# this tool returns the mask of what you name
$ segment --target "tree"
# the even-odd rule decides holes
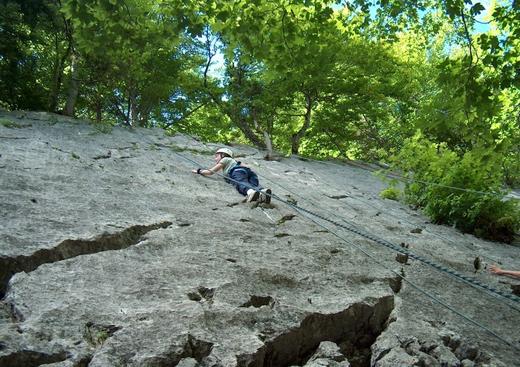
[[[290,122],[296,122],[292,117],[298,115],[302,120],[293,126],[290,138],[293,153],[297,153],[301,142],[312,122],[312,113],[320,98],[321,91],[330,79],[338,44],[341,40],[342,34],[338,27],[331,8],[321,1],[304,2],[280,0],[273,2],[263,1],[253,2],[241,1],[232,3],[217,1],[210,7],[209,16],[213,19],[212,28],[221,35],[226,47],[224,51],[228,61],[229,81],[233,82],[233,93],[237,95],[237,86],[243,86],[244,76],[251,73],[248,69],[253,68],[257,76],[254,83],[256,88],[246,87],[242,94],[246,100],[253,101],[249,107],[235,110],[235,119],[244,133],[255,145],[264,146],[260,136],[266,137],[276,124],[275,119],[288,115],[292,116]],[[266,95],[277,97],[269,101],[271,108],[266,109]],[[297,108],[297,111],[280,111],[280,106]],[[301,99],[301,104],[288,102],[296,98]],[[248,121],[243,118],[244,113],[251,113]],[[276,106],[272,104],[275,100],[284,101]],[[259,116],[259,111],[263,111],[264,116]]]
[[[58,10],[58,3],[51,0],[33,0],[29,1],[13,0],[5,0],[0,5],[0,100],[14,108],[56,111],[63,73],[65,67],[68,50],[68,39],[66,35],[66,25]]]
[[[121,120],[130,125],[147,125],[153,110],[157,109],[161,102],[168,99],[174,89],[180,74],[185,54],[180,46],[185,39],[185,32],[190,30],[186,25],[188,8],[183,2],[171,2],[162,6],[151,0],[111,0],[91,1],[64,0],[62,10],[74,28],[76,52],[72,54],[83,61],[75,64],[85,69],[80,72],[83,80],[87,79],[108,85],[89,90],[104,89],[111,89],[111,96],[107,96],[111,101],[110,109]],[[95,78],[91,78],[101,65],[105,75],[99,75]],[[85,105],[100,105],[96,102]],[[83,96],[90,99],[96,96]]]

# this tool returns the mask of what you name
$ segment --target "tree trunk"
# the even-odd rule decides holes
[[[265,157],[265,159],[270,160],[274,159],[274,157],[272,145],[272,141],[270,136],[268,132],[266,131],[263,132],[264,137],[264,141],[266,146],[267,154]]]
[[[139,114],[140,122],[140,126],[143,127],[148,127],[149,116],[150,112],[150,108],[143,108],[141,105],[141,110]]]
[[[131,115],[131,97],[130,93],[129,93],[127,101],[127,105],[125,119],[126,123],[128,126],[132,126]]]
[[[303,137],[310,126],[311,120],[311,115],[314,101],[312,97],[308,94],[305,95],[306,102],[305,106],[306,110],[304,117],[304,123],[300,130],[294,134],[293,134],[291,139],[292,145],[291,150],[292,154],[298,154],[299,150],[300,142]]]
[[[128,116],[124,111],[123,105],[123,101],[118,98],[114,96],[112,98],[112,105],[110,109],[114,111],[115,114],[119,117],[121,121],[124,125],[129,126]]]
[[[249,140],[257,147],[261,149],[265,149],[266,147],[264,141],[256,135],[249,125],[247,121],[242,117],[240,117],[233,119],[231,115],[228,115],[236,124],[246,137]]]
[[[97,96],[95,104],[96,118],[96,123],[101,123],[102,117],[102,104],[103,106],[102,100],[98,97]]]
[[[58,97],[58,93],[61,86],[62,73],[63,71],[62,65],[56,62],[53,72],[53,79],[50,94],[49,92],[48,109],[49,112],[57,112]]]
[[[138,126],[140,125],[139,116],[137,105],[137,101],[135,89],[131,88],[129,92],[129,105],[128,107],[130,111],[130,117],[131,125],[134,126]]]
[[[49,96],[48,107],[48,111],[53,112],[57,112],[58,99],[58,95],[61,88],[63,73],[64,65],[66,60],[69,56],[71,49],[70,44],[67,48],[63,56],[59,58],[59,47],[58,36],[56,33],[55,38],[55,49],[56,55],[55,62],[53,70],[53,76],[51,90]]]
[[[255,130],[262,133],[266,150],[267,150],[267,155],[264,157],[268,160],[272,158],[272,142],[269,133],[265,130],[261,128],[258,122],[257,115],[257,111],[254,107],[252,111],[253,123]]]
[[[204,72],[204,86],[211,99],[219,108],[242,132],[245,136],[252,144],[261,149],[265,149],[266,146],[263,140],[254,132],[246,118],[242,116],[236,105],[224,102],[216,95],[211,90],[208,86],[207,79],[207,75],[211,60],[214,55],[211,50],[210,43],[207,43],[208,57]],[[238,86],[240,87],[242,78],[241,72],[240,70],[234,73],[234,77]]]
[[[74,116],[74,111],[77,98],[79,91],[78,68],[79,55],[73,50],[71,54],[71,77],[65,109],[64,114],[68,116]]]

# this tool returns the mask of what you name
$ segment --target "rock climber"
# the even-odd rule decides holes
[[[216,151],[214,158],[215,164],[211,169],[204,169],[200,168],[192,170],[192,172],[205,176],[209,176],[221,170],[222,170],[226,178],[226,182],[231,183],[241,195],[245,196],[245,201],[250,202],[257,201],[269,204],[271,200],[272,192],[270,189],[265,189],[260,186],[257,174],[249,168],[241,165],[241,162],[234,159],[232,150],[228,148],[221,148]]]

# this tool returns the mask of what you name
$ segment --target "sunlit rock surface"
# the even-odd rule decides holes
[[[185,366],[516,366],[520,358],[520,304],[494,298],[416,261],[399,257],[391,250],[295,208],[294,204],[339,223],[348,223],[395,244],[402,244],[415,253],[508,293],[517,281],[488,274],[485,269],[474,273],[473,260],[480,255],[484,264],[501,263],[503,267],[520,269],[519,247],[487,242],[446,227],[433,225],[420,213],[400,203],[379,198],[378,194],[385,186],[366,166],[285,158],[278,161],[264,161],[262,152],[250,147],[232,147],[243,163],[258,172],[262,184],[274,190],[273,206],[257,206],[240,202],[242,198],[219,176],[209,178],[191,174],[191,168],[212,166],[216,144],[204,144],[188,136],[165,136],[162,131],[114,127],[110,132],[87,123],[45,113],[25,112],[0,113],[0,296],[0,367],[63,366]],[[472,323],[423,294],[437,298],[479,325]],[[483,326],[514,345],[508,345],[479,326]]]

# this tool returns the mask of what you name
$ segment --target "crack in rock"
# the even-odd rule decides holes
[[[213,288],[208,288],[203,286],[199,286],[197,289],[197,290],[202,297],[208,301],[211,301],[214,295],[215,291],[215,289]]]
[[[182,360],[190,358],[194,359],[200,364],[205,358],[209,356],[213,348],[213,343],[198,339],[189,334],[186,334],[184,343],[181,346],[177,345],[172,346],[170,351],[167,352],[162,355],[151,357],[144,361],[142,365],[158,367],[173,367],[178,365]]]
[[[273,307],[275,302],[273,298],[270,296],[261,296],[251,295],[249,301],[241,305],[240,307],[246,307],[244,308],[253,307],[258,308],[264,306],[268,306],[272,308]]]
[[[88,322],[85,326],[83,336],[86,341],[91,345],[95,347],[100,346],[109,338],[116,332],[123,327],[112,325],[107,325],[97,324],[92,322]]]
[[[386,327],[388,318],[394,307],[394,296],[386,296],[379,299],[377,303],[373,306],[362,303],[357,303],[342,311],[334,314],[327,314],[313,313],[309,315],[301,322],[299,327],[294,328],[272,338],[264,340],[264,345],[252,354],[237,355],[237,367],[265,367],[305,365],[319,347],[320,343],[324,341],[330,341],[336,343],[340,348],[342,353],[346,356],[352,367],[370,367],[371,346]]]
[[[389,283],[389,285],[394,293],[397,294],[401,291],[402,285],[403,277],[396,276],[388,279]]]
[[[88,367],[92,359],[92,355],[89,354],[80,358],[78,361],[74,362],[73,367]]]
[[[61,352],[54,354],[48,354],[40,352],[28,350],[20,350],[4,356],[0,356],[0,367],[34,367],[42,365],[65,361],[68,357],[66,352]]]
[[[202,301],[203,299],[208,302],[212,303],[215,290],[214,288],[208,288],[203,286],[199,286],[196,291],[190,292],[187,295],[190,300],[198,302]]]
[[[3,298],[7,289],[9,281],[13,275],[19,272],[31,272],[43,264],[52,263],[75,257],[81,255],[91,254],[106,251],[123,249],[139,243],[144,235],[149,232],[161,228],[168,228],[173,222],[166,221],[149,225],[134,225],[120,232],[109,234],[104,233],[92,239],[68,239],[63,241],[53,248],[49,249],[41,249],[28,256],[22,255],[14,257],[0,256],[0,298]]]

